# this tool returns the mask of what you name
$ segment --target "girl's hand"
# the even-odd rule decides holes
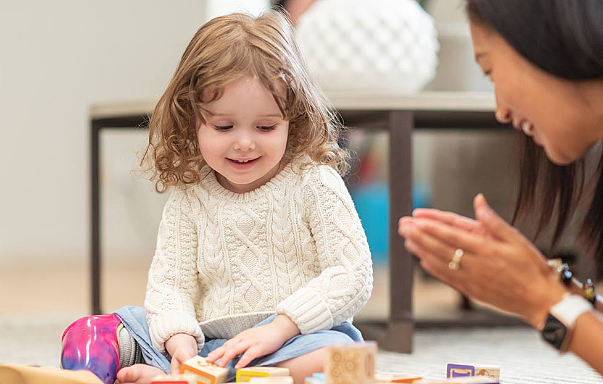
[[[171,374],[179,374],[180,365],[184,362],[198,355],[198,347],[196,339],[192,336],[187,334],[179,333],[170,337],[165,343],[166,351],[172,356],[170,370]]]
[[[257,358],[267,355],[276,351],[287,341],[300,333],[299,329],[287,315],[280,314],[269,324],[248,329],[240,333],[220,347],[210,353],[207,357],[207,361],[214,362],[220,358],[218,365],[224,367],[231,360],[242,354],[242,356],[234,368],[239,369],[245,367],[252,361]]]
[[[403,218],[399,232],[406,239],[405,248],[419,258],[424,269],[447,284],[457,289],[466,295],[524,317],[533,327],[538,327],[544,321],[551,306],[560,301],[566,290],[553,274],[539,251],[522,235],[498,216],[487,204],[484,197],[480,194],[474,200],[477,221],[461,220],[449,214],[435,214],[428,218]],[[464,250],[458,270],[448,268],[456,249]]]

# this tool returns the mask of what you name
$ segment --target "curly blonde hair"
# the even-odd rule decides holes
[[[348,170],[348,152],[339,146],[338,141],[343,127],[329,108],[325,96],[311,80],[294,38],[293,28],[285,15],[274,10],[256,18],[246,14],[236,13],[212,19],[198,30],[187,47],[171,81],[156,106],[150,120],[149,142],[141,164],[149,160],[156,191],[164,193],[170,186],[194,184],[200,181],[200,170],[205,164],[200,152],[196,132],[199,125],[205,123],[202,113],[203,105],[220,98],[226,85],[245,76],[250,76],[259,80],[263,86],[271,92],[285,120],[289,120],[289,132],[285,158],[292,159],[306,153],[311,161],[331,166],[343,176]]]

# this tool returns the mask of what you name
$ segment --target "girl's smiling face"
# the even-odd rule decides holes
[[[533,137],[534,142],[543,147],[549,159],[558,165],[569,164],[582,157],[599,138],[599,129],[594,129],[592,116],[597,116],[585,98],[584,87],[582,83],[558,78],[538,68],[519,54],[494,30],[478,22],[471,22],[471,32],[476,60],[485,74],[489,76],[495,87],[496,105],[496,116],[499,121],[505,123],[512,123],[514,127]]]
[[[218,181],[226,188],[237,193],[249,192],[263,185],[279,172],[287,146],[289,121],[285,120],[271,92],[262,85],[257,78],[243,77],[226,85],[220,98],[204,105],[205,110],[204,117],[205,123],[198,126],[197,135],[201,154],[206,162],[217,174]]]

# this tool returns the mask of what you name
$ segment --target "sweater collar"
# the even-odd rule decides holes
[[[220,184],[216,176],[216,172],[206,164],[201,170],[201,187],[207,190],[210,195],[220,199],[237,202],[246,202],[259,199],[275,192],[284,192],[286,185],[291,184],[292,180],[299,178],[299,167],[296,160],[291,160],[271,179],[266,183],[259,187],[251,191],[243,193],[237,193],[229,190]]]

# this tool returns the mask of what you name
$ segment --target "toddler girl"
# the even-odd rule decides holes
[[[160,224],[156,251],[149,271],[145,308],[125,307],[111,315],[87,317],[72,324],[63,335],[62,367],[70,369],[90,369],[107,383],[148,382],[155,375],[170,371],[176,372],[182,362],[198,354],[230,369],[229,381],[233,381],[235,369],[249,365],[288,367],[296,383],[321,370],[325,345],[363,340],[361,334],[349,321],[366,304],[372,289],[372,264],[364,231],[341,176],[347,169],[346,152],[338,146],[339,128],[316,85],[312,84],[293,37],[293,29],[283,14],[272,12],[257,18],[239,13],[215,18],[199,29],[188,46],[169,85],[156,106],[150,122],[150,139],[145,158],[152,162],[157,191],[162,192],[173,187]],[[96,357],[98,349],[104,356]]]

